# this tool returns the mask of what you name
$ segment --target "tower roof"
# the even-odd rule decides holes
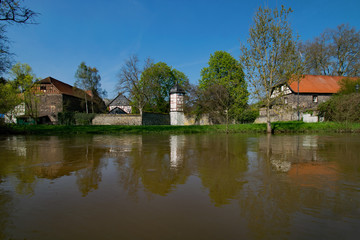
[[[177,83],[171,88],[170,93],[171,94],[176,93],[180,93],[185,94],[185,91],[180,87],[178,83]]]

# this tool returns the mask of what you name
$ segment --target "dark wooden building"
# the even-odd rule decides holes
[[[48,77],[35,83],[33,87],[37,96],[39,100],[37,104],[38,114],[39,119],[43,122],[57,123],[58,119],[57,118],[59,112],[85,112],[85,93],[88,103],[89,110],[91,105],[91,95],[82,90],[60,81],[51,77]],[[101,99],[96,99],[94,100],[97,112],[99,112],[99,109],[104,109],[105,105]]]

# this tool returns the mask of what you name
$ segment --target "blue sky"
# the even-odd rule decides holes
[[[360,19],[359,14],[360,0],[344,0],[340,1],[330,0],[258,0],[246,1],[224,0],[220,1],[204,0],[64,0],[26,0],[25,4],[34,11],[41,13],[37,20],[39,24],[22,26],[12,25],[8,27],[8,36],[12,42],[11,47],[16,62],[26,63],[30,65],[37,77],[42,78],[50,76],[72,85],[75,81],[75,72],[80,62],[85,61],[87,65],[98,68],[102,79],[102,86],[108,93],[108,98],[113,98],[116,94],[115,88],[119,71],[125,60],[132,54],[137,54],[142,61],[149,56],[156,62],[162,61],[186,74],[189,78],[191,83],[197,84],[200,77],[201,68],[206,67],[210,54],[218,50],[228,51],[238,60],[240,53],[239,47],[241,42],[245,43],[254,14],[259,6],[280,7],[284,5],[293,9],[290,20],[294,31],[299,35],[301,40],[305,41],[314,38],[328,28],[334,28],[340,24],[346,23],[360,31]]]

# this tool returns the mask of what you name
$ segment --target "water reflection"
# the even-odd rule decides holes
[[[360,139],[356,136],[348,135],[326,136],[278,136],[266,135],[254,136],[221,134],[217,135],[146,135],[55,137],[13,136],[0,138],[0,233],[0,239],[39,239],[43,236],[53,236],[57,230],[52,219],[63,219],[72,225],[83,224],[88,233],[69,226],[56,239],[72,237],[94,239],[101,237],[101,232],[112,232],[112,237],[134,237],[135,232],[151,232],[151,238],[164,238],[164,232],[176,239],[235,238],[259,239],[268,238],[303,238],[307,239],[348,237],[357,232],[357,227],[360,221]],[[102,223],[98,225],[85,219],[101,219]],[[166,226],[161,231],[153,226]],[[188,219],[182,222],[176,216]],[[46,225],[39,229],[40,223]]]
[[[1,169],[1,175],[9,175],[16,178],[15,185],[16,193],[30,195],[34,194],[34,189],[39,179],[47,179],[52,180],[74,174],[77,176],[77,182],[79,189],[85,197],[89,191],[96,189],[98,184],[101,180],[101,169],[104,163],[100,161],[106,150],[94,144],[92,137],[72,138],[53,137],[8,137],[5,142],[6,144],[2,151],[3,159]]]

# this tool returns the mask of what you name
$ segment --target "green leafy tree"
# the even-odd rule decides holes
[[[90,98],[92,110],[92,114],[93,113],[95,112],[94,107],[94,98],[98,99],[98,101],[102,101],[100,98],[101,96],[106,94],[106,92],[101,89],[101,77],[98,71],[95,67],[91,67],[86,65],[83,61],[78,67],[75,76],[77,79],[75,83],[75,86],[79,88],[84,90],[84,96],[86,109],[86,113],[88,113],[89,112],[88,107],[88,95],[87,91],[91,92]]]
[[[21,98],[19,97],[17,89],[14,88],[11,83],[1,83],[0,86],[0,113],[7,114],[13,114],[13,111],[15,111],[15,107],[21,103]]]
[[[293,11],[282,6],[280,10],[276,8],[272,9],[259,7],[253,19],[254,22],[250,29],[249,36],[247,42],[247,46],[242,45],[241,50],[242,51],[241,60],[245,70],[251,91],[258,99],[264,103],[266,109],[267,125],[267,133],[272,132],[270,116],[270,109],[272,105],[281,95],[273,96],[273,90],[280,85],[285,83],[291,80],[298,81],[302,73],[302,62],[297,47],[297,40],[293,35],[292,30],[288,21],[288,16]]]
[[[358,92],[360,91],[360,78],[356,79],[350,78],[343,78],[343,79],[339,81],[340,89],[338,93],[341,94],[348,94]]]
[[[147,105],[145,105],[145,110],[155,112],[165,113],[169,112],[170,105],[169,100],[169,94],[172,87],[177,83],[182,86],[186,90],[189,85],[189,80],[185,74],[173,68],[162,62],[155,63],[157,64],[152,63],[143,71],[141,75],[140,84],[145,86],[149,88],[148,99]]]
[[[21,98],[21,100],[25,105],[25,113],[34,119],[37,120],[38,116],[38,110],[39,98],[36,97],[36,87],[34,85],[37,80],[33,72],[31,67],[27,64],[16,63],[11,69],[10,74],[12,79],[9,83],[16,93],[21,93],[17,95]],[[14,98],[14,102],[16,102],[15,100]]]
[[[204,96],[203,97],[202,106],[204,106],[206,112],[212,112],[224,116],[227,126],[230,119],[234,119],[242,113],[246,107],[249,94],[247,90],[247,85],[244,78],[244,74],[240,63],[228,53],[224,51],[217,51],[211,55],[208,64],[209,66],[201,70],[201,79],[199,82],[199,87],[203,92]]]
[[[86,62],[81,62],[81,64],[79,65],[77,70],[75,74],[76,79],[77,79],[74,85],[79,88],[85,90],[87,90],[90,88],[89,79],[90,74],[89,73],[88,68],[85,63]],[[85,101],[86,113],[89,113],[88,108],[88,94],[84,90],[84,97]]]

